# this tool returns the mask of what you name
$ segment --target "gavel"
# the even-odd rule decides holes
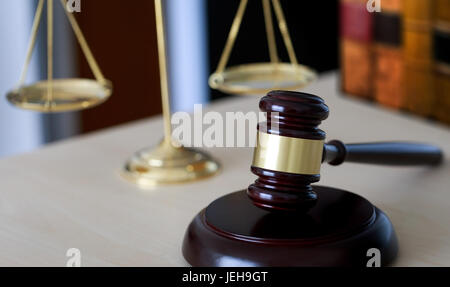
[[[247,194],[256,206],[271,211],[305,211],[314,206],[317,200],[317,196],[310,184],[320,181],[320,165],[325,162],[335,166],[346,162],[367,163],[374,164],[408,166],[415,165],[438,165],[442,160],[443,156],[441,150],[437,147],[425,144],[402,142],[385,142],[375,143],[345,144],[338,140],[333,140],[324,144],[326,133],[317,127],[329,116],[329,108],[320,97],[307,93],[284,91],[272,91],[261,99],[259,106],[262,111],[267,113],[267,121],[258,125],[258,138],[251,170],[258,178],[254,183],[248,187]]]
[[[391,142],[356,144],[345,144],[337,140],[325,143],[325,132],[318,127],[329,115],[329,108],[320,97],[305,93],[285,91],[273,91],[260,100],[260,109],[267,113],[267,121],[258,125],[258,134],[251,171],[259,177],[248,188],[227,194],[215,200],[197,214],[187,229],[183,243],[183,254],[187,261],[195,266],[366,266],[368,251],[376,249],[381,253],[380,264],[385,267],[396,258],[398,251],[398,242],[393,225],[385,213],[360,195],[342,189],[311,184],[320,181],[320,166],[325,162],[334,165],[350,162],[392,165],[437,165],[444,159],[440,148],[431,145],[405,142]]]

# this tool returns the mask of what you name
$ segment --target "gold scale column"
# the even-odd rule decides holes
[[[165,138],[157,147],[146,149],[136,153],[132,158],[127,161],[122,174],[127,179],[144,188],[165,184],[179,183],[197,180],[216,174],[220,168],[219,164],[208,155],[200,151],[179,146],[173,142],[172,137],[170,101],[170,97],[168,83],[164,25],[162,6],[162,0],[155,0],[155,6],[157,33],[161,85]]]

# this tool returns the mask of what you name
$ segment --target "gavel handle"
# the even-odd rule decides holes
[[[437,165],[441,163],[443,159],[443,153],[440,148],[432,145],[416,143],[400,142],[385,142],[371,143],[345,144],[337,140],[333,140],[324,145],[324,152],[323,161],[333,165],[338,165],[344,162],[350,162],[376,164],[387,165],[408,166],[417,165]]]

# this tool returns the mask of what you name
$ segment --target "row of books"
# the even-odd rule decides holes
[[[450,0],[381,0],[381,12],[370,13],[367,8],[367,0],[341,0],[340,6],[341,62],[341,84],[344,92],[361,98],[373,100],[384,106],[401,110],[405,110],[426,117],[435,119],[450,125]]]

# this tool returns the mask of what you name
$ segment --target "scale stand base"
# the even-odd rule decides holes
[[[143,188],[151,188],[158,185],[182,183],[199,180],[216,174],[220,169],[220,165],[212,158],[207,154],[197,150],[181,147],[177,147],[163,142],[155,148],[146,149],[137,153],[130,159],[126,163],[122,172],[123,177]]]
[[[392,225],[389,219],[384,213],[362,197],[350,192],[329,187],[313,186],[319,200],[307,213],[299,214],[271,213],[255,206],[247,196],[245,190],[226,195],[216,200],[198,214],[191,223],[185,235],[182,251],[185,258],[192,266],[236,267],[247,266],[251,267],[286,266],[346,266],[365,267],[374,255],[368,251],[374,248],[379,250],[380,266],[386,266],[395,259],[398,249],[397,239]]]

